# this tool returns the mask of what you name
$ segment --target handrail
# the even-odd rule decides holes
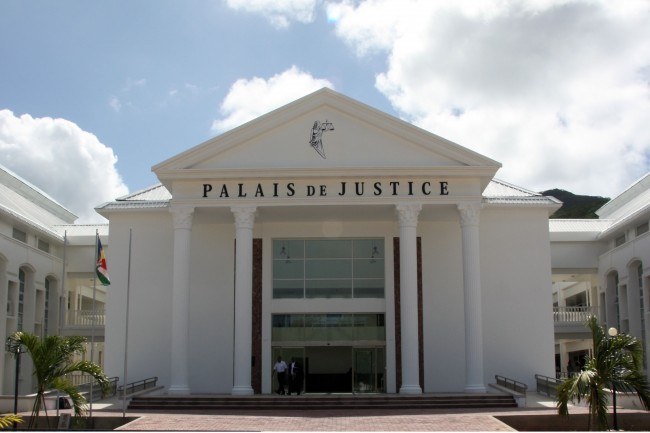
[[[495,379],[498,385],[502,386],[508,389],[524,394],[526,393],[528,386],[521,382],[498,375],[495,375]]]
[[[101,326],[105,325],[105,311],[102,309],[98,309],[94,310],[71,310],[67,312],[67,318],[66,322],[67,326]]]
[[[581,306],[576,306],[574,307],[553,307],[553,317],[554,323],[563,323],[567,322],[576,323],[583,323],[589,319],[588,318],[597,314],[597,307]]]
[[[93,389],[91,398],[88,400],[94,401],[102,398],[116,396],[117,382],[119,381],[119,377],[110,377],[109,380],[109,388],[108,392],[104,395],[102,388],[96,380],[84,383],[77,386],[78,392],[89,393],[91,388],[91,382],[92,382],[92,389]]]
[[[155,387],[157,383],[158,377],[152,377],[150,378],[130,383],[126,385],[126,391],[127,389],[126,395],[129,395],[139,391],[154,387]],[[124,395],[125,386],[122,385],[117,388],[118,395]]]
[[[557,395],[557,388],[563,381],[563,380],[542,375],[538,374],[535,374],[535,377],[537,385],[537,392],[545,394],[550,397],[553,397]]]

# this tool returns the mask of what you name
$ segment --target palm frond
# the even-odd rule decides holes
[[[579,403],[583,400],[589,405],[589,428],[607,429],[607,412],[609,389],[620,391],[636,393],[645,408],[650,411],[650,384],[642,372],[643,346],[635,337],[623,334],[612,337],[608,337],[605,333],[604,328],[599,325],[596,317],[592,316],[584,324],[591,329],[593,349],[592,356],[588,357],[582,371],[558,386],[558,393],[556,397],[558,413],[562,415],[568,415],[568,403],[574,401]]]
[[[3,415],[0,419],[0,428],[6,428],[10,426],[14,423],[20,423],[24,422],[24,421],[21,416],[13,414],[9,414],[7,415]]]

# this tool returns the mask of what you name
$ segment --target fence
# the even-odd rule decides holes
[[[155,387],[157,383],[158,377],[152,377],[147,379],[130,383],[126,385],[126,396],[146,389]],[[117,390],[118,394],[122,397],[124,390],[125,386],[119,386]]]
[[[525,394],[528,388],[526,384],[519,382],[515,380],[504,377],[503,376],[495,375],[495,379],[497,384],[506,388],[522,394]]]
[[[535,376],[537,387],[538,393],[543,393],[550,397],[555,397],[557,394],[557,386],[562,383],[562,380],[541,375],[537,374]]]

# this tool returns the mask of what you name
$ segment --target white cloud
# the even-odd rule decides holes
[[[280,29],[289,27],[292,21],[296,21],[302,23],[309,23],[313,21],[316,7],[321,3],[321,0],[226,0],[226,4],[232,9],[237,10],[241,10],[250,13],[257,13],[265,16],[268,21],[276,28]]]
[[[115,96],[111,96],[109,99],[109,107],[114,110],[114,111],[119,113],[121,110],[121,103],[119,99]]]
[[[328,16],[335,17],[336,33],[360,55],[387,55],[387,69],[376,77],[376,86],[407,120],[503,163],[499,178],[536,190],[558,187],[585,194],[614,195],[648,171],[650,151],[650,30],[650,3],[639,1],[614,2],[598,1],[483,1],[369,0],[361,3],[344,2],[328,5]]]
[[[139,79],[136,79],[128,78],[126,84],[122,90],[124,92],[129,92],[134,89],[139,88],[146,86],[147,82],[147,79],[143,78]]]
[[[112,149],[101,143],[96,136],[79,128],[76,124],[64,119],[34,118],[27,114],[17,117],[10,110],[0,110],[0,163],[45,192],[79,217],[77,222],[82,223],[106,221],[94,211],[94,207],[128,193],[128,189],[120,177],[115,167],[117,160]]]
[[[318,79],[292,65],[291,68],[266,80],[262,78],[255,77],[249,80],[245,79],[237,80],[231,87],[220,108],[223,117],[214,121],[212,127],[213,132],[224,132],[308,94],[324,87],[334,88],[330,82],[324,79]]]

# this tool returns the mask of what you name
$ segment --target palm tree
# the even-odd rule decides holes
[[[66,394],[70,397],[74,410],[75,417],[84,416],[86,407],[86,400],[74,384],[67,379],[66,375],[75,372],[85,373],[93,377],[99,383],[104,393],[108,390],[109,380],[97,364],[87,361],[73,361],[73,355],[85,352],[84,344],[86,339],[80,336],[64,337],[56,335],[48,336],[42,339],[33,334],[18,331],[10,337],[15,345],[21,345],[25,347],[33,362],[34,375],[37,381],[37,393],[28,428],[33,428],[40,413],[41,407],[45,408],[45,392],[54,389]]]
[[[585,324],[591,329],[593,342],[593,355],[587,359],[584,369],[558,386],[557,405],[559,415],[568,415],[568,402],[573,401],[580,403],[583,399],[589,405],[589,430],[604,430],[608,429],[607,418],[607,410],[608,398],[605,389],[614,389],[618,391],[636,393],[644,408],[650,411],[650,384],[642,371],[643,355],[643,348],[641,343],[632,336],[622,334],[608,338],[603,329],[598,324],[596,317],[592,315]]]

